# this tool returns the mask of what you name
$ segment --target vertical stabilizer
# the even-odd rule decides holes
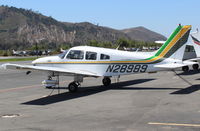
[[[166,58],[171,58],[178,59],[182,60],[185,48],[185,46],[188,40],[189,34],[191,29],[191,25],[187,25],[183,26],[179,25],[174,31],[171,35],[167,40],[161,47],[157,52],[155,55],[155,56],[163,58],[163,57]]]

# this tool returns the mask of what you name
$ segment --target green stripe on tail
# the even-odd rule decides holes
[[[162,52],[173,39],[178,33],[182,28],[182,27],[180,24],[174,31],[164,44],[162,45],[155,55],[155,56],[159,56]]]

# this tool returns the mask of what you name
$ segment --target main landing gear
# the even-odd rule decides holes
[[[193,64],[192,66],[194,70],[198,70],[199,69],[199,65],[197,64]]]
[[[71,93],[77,92],[78,88],[80,85],[80,83],[78,82],[74,82],[76,81],[72,82],[68,85],[68,88],[69,92],[73,92]]]
[[[83,81],[82,79],[84,79],[79,77],[81,76],[77,76],[75,79],[75,81],[71,82],[68,86],[69,92],[74,93],[78,91],[78,87],[82,84],[79,83]],[[110,77],[104,77],[102,81],[103,85],[105,86],[109,86],[111,84],[111,80]]]
[[[79,75],[75,75],[74,77],[74,81],[69,84],[68,87],[69,92],[74,93],[78,91],[78,87],[79,87],[82,85],[79,83],[83,82],[83,76]]]
[[[57,73],[56,76],[53,72],[53,74],[48,76],[48,79],[43,81],[42,83],[46,88],[51,89],[55,89],[57,86],[58,91],[60,89],[59,82],[59,76]],[[78,88],[78,86],[79,88],[81,84],[79,83],[83,82],[83,76],[77,75],[74,76],[74,81],[69,84],[68,87],[69,92],[73,92],[71,93],[77,92]],[[53,77],[56,77],[55,81],[54,79],[53,81]]]
[[[56,86],[58,90],[60,89],[59,84],[59,75],[52,75],[47,77],[49,78],[48,79],[43,81],[44,82],[42,82],[45,87],[48,88],[55,89]],[[69,92],[74,93],[78,91],[78,88],[82,85],[79,83],[83,82],[83,78],[84,76],[79,75],[75,75],[74,77],[74,81],[70,83],[69,82],[68,88]],[[104,77],[102,81],[103,85],[105,86],[109,86],[111,84],[111,80],[110,77]],[[53,77],[56,77],[55,81],[54,79],[53,81]]]
[[[109,86],[111,84],[111,80],[110,77],[104,77],[102,81],[103,85],[105,86]]]
[[[193,70],[197,71],[198,69],[199,71],[199,64],[193,64],[192,66]],[[182,71],[187,72],[189,71],[189,66],[183,66],[182,69]]]
[[[189,71],[189,67],[187,66],[183,66],[182,69],[182,71],[187,72]]]

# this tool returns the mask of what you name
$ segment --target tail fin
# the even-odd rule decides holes
[[[194,47],[197,57],[200,57],[200,33],[198,30],[197,32],[191,33],[192,43],[192,44]]]
[[[171,35],[167,40],[161,47],[157,52],[155,55],[156,56],[161,58],[166,57],[164,58],[169,58],[182,59],[183,57],[184,52],[186,43],[188,39],[191,28],[191,25],[181,26],[180,24],[174,31]]]

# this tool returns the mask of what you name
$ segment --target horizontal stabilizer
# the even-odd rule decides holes
[[[48,71],[57,72],[71,74],[76,74],[89,76],[98,77],[100,76],[95,73],[89,71],[83,70],[79,70],[69,69],[58,67],[54,67],[38,66],[26,65],[10,64],[9,63],[1,65],[1,68],[6,69],[14,69],[25,70],[29,71],[32,70],[36,70],[48,72]]]
[[[200,62],[200,58],[199,57],[197,58],[188,59],[187,61]]]
[[[198,62],[184,61],[181,63],[175,63],[163,64],[155,65],[154,67],[166,69],[172,69],[179,68],[185,66],[193,65],[194,64],[198,64]]]

